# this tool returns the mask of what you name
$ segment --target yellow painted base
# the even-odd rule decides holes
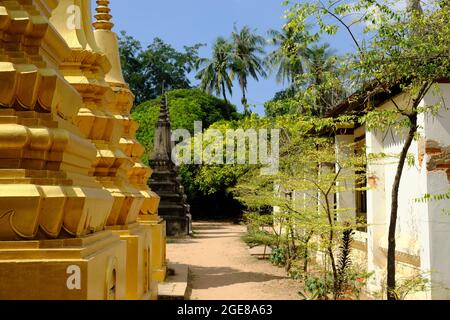
[[[156,280],[152,278],[152,248],[152,229],[146,226],[137,223],[130,225],[110,228],[115,234],[119,235],[121,239],[125,241],[127,245],[127,263],[126,300],[152,300],[154,296],[158,296],[157,288],[158,288]]]
[[[164,282],[166,278],[167,271],[166,250],[166,222],[159,217],[156,221],[153,216],[147,215],[148,216],[141,215],[139,218],[139,224],[150,229],[151,230],[152,244],[152,257],[151,261],[152,265],[152,280],[159,282]]]
[[[0,242],[0,299],[37,300],[110,300],[126,299],[126,243],[109,231],[105,231],[84,237],[75,239],[40,241]]]

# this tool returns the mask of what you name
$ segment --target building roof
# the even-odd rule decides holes
[[[337,117],[346,114],[361,114],[368,111],[370,107],[372,109],[380,106],[384,102],[389,99],[396,96],[402,92],[401,85],[399,84],[391,87],[390,89],[381,91],[377,87],[374,82],[367,85],[365,89],[357,91],[340,103],[330,109],[326,112],[325,117]],[[439,83],[450,83],[450,77],[436,81]]]
[[[385,101],[401,93],[400,85],[397,85],[388,90],[383,91],[379,90],[377,86],[373,82],[372,84],[367,85],[365,89],[357,91],[351,95],[343,101],[330,109],[326,112],[325,117],[335,117],[346,114],[360,114],[368,111],[368,107],[375,108]]]

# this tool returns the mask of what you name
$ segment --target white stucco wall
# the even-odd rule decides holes
[[[449,180],[445,171],[428,171],[427,164],[431,158],[426,154],[422,166],[420,161],[421,151],[418,141],[414,141],[409,151],[414,158],[414,165],[405,167],[401,183],[399,195],[399,214],[397,230],[397,251],[411,255],[420,257],[421,264],[420,269],[424,274],[428,274],[432,284],[430,292],[426,294],[426,298],[437,299],[450,299],[450,216],[443,213],[450,210],[450,200],[436,201],[431,201],[423,203],[416,201],[426,194],[434,195],[447,193],[449,189]],[[392,156],[368,165],[368,175],[376,177],[377,187],[368,191],[368,265],[369,271],[375,271],[375,276],[370,285],[372,290],[379,289],[381,281],[385,281],[386,259],[383,249],[387,249],[387,238],[391,207],[392,186],[396,174],[398,159]],[[450,111],[442,107],[438,116],[422,115],[418,118],[423,141],[433,140],[443,147],[450,146]],[[366,131],[367,150],[368,154],[382,152],[388,155],[397,155],[402,151],[405,133]],[[450,84],[442,84],[439,98],[430,92],[421,104],[430,106],[441,101],[443,95],[446,106],[450,106]],[[398,278],[408,275],[408,268],[398,268]],[[380,108],[389,108],[391,104],[387,103]]]
[[[433,285],[431,292],[431,299],[450,299],[450,214],[450,200],[429,201],[419,204],[422,242],[421,253],[423,270],[430,272],[430,279]],[[420,120],[422,136],[428,141],[437,142],[440,147],[444,148],[450,146],[450,110],[442,108],[437,116],[427,115],[421,115]],[[427,165],[431,159],[431,155],[425,155],[424,163],[421,169],[421,178],[420,189],[421,195],[428,194],[433,195],[444,194],[449,191],[449,179],[446,172],[442,170],[438,170],[430,172],[427,169]],[[450,107],[450,84],[441,84],[439,95],[434,94],[430,92],[423,101],[423,105],[433,105],[440,102],[443,96],[446,107]]]
[[[419,222],[416,201],[421,196],[419,184],[419,175],[418,160],[419,158],[417,141],[413,143],[408,153],[414,155],[415,163],[413,166],[405,165],[399,192],[399,206],[397,232],[397,250],[412,255],[419,255],[420,251],[419,235]],[[392,190],[397,170],[398,162],[398,158],[389,157],[385,159],[384,173],[385,181],[385,198],[389,200],[385,202],[385,212],[388,213],[385,217],[385,222],[387,227],[389,227],[391,207]],[[389,155],[397,155],[401,153],[404,141],[404,135],[394,132],[391,134],[387,134],[383,142],[383,152]],[[383,248],[387,249],[387,236],[382,243]]]

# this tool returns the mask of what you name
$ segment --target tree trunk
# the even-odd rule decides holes
[[[410,15],[414,14],[412,13],[418,14],[422,14],[423,12],[422,6],[421,5],[420,0],[407,0],[407,10]]]
[[[408,155],[408,153],[418,129],[417,126],[418,116],[417,109],[417,105],[413,105],[413,113],[409,116],[410,124],[409,132],[404,144],[400,157],[394,182],[392,192],[391,213],[388,240],[387,273],[387,300],[398,300],[398,297],[396,293],[396,234],[398,215],[399,195],[399,191],[405,163]],[[412,19],[417,15],[423,15],[423,10],[419,0],[407,0],[407,9],[408,13]],[[417,104],[421,101],[422,95],[420,95],[416,100]],[[422,93],[425,94],[427,86],[422,87]]]
[[[334,225],[331,211],[330,210],[330,206],[328,198],[328,194],[325,194],[325,198],[327,211],[327,216],[330,229],[329,234],[329,239],[328,237],[329,242],[327,245],[327,249],[329,257],[331,262],[333,275],[333,281],[334,291],[333,289],[334,300],[338,299],[337,298],[338,292],[338,280],[339,282],[336,261],[333,250],[334,232]]]
[[[337,270],[336,263],[334,255],[332,246],[333,245],[329,244],[327,250],[328,248],[328,254],[330,258],[332,267],[333,275],[333,285],[334,289],[333,291],[334,300],[337,300],[338,292],[338,284],[339,278]],[[334,232],[330,232],[330,239],[332,239],[332,238],[331,234]],[[330,240],[330,243],[331,243],[332,240]]]
[[[226,90],[224,82],[221,83],[222,89],[223,97],[226,103],[228,104],[228,102],[226,94]]]
[[[307,245],[306,245],[304,249],[304,260],[303,271],[305,275],[308,271],[308,267],[309,261],[308,262],[309,256],[309,251]]]
[[[243,90],[243,95],[241,101],[242,104],[244,108],[244,112],[246,116],[249,116],[249,112],[248,103],[246,96],[245,90]]]
[[[409,118],[411,123],[409,132],[401,153],[393,186],[392,194],[391,213],[389,230],[388,243],[387,270],[387,296],[388,300],[397,300],[396,289],[396,232],[398,216],[399,192],[400,185],[408,153],[413,141],[418,128],[417,127],[417,112],[414,112]]]
[[[304,243],[304,246],[305,244],[303,259],[304,257],[304,263],[303,270],[305,274],[308,272],[309,256],[309,244],[311,240],[314,233],[312,232],[310,232]]]
[[[244,112],[245,116],[249,116],[248,103],[246,96],[246,84],[245,86],[246,81],[245,81],[243,76],[241,75],[239,80],[242,93],[242,97],[241,102],[244,108]]]

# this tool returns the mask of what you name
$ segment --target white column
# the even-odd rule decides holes
[[[386,267],[386,258],[381,249],[383,240],[386,238],[387,231],[386,220],[385,175],[383,160],[368,161],[368,179],[369,189],[367,193],[367,200],[368,246],[368,271],[375,273],[369,282],[369,291],[373,292],[380,290],[380,286],[384,280]],[[366,141],[367,155],[381,153],[383,150],[383,146],[381,133],[377,132],[372,132],[366,131]]]

